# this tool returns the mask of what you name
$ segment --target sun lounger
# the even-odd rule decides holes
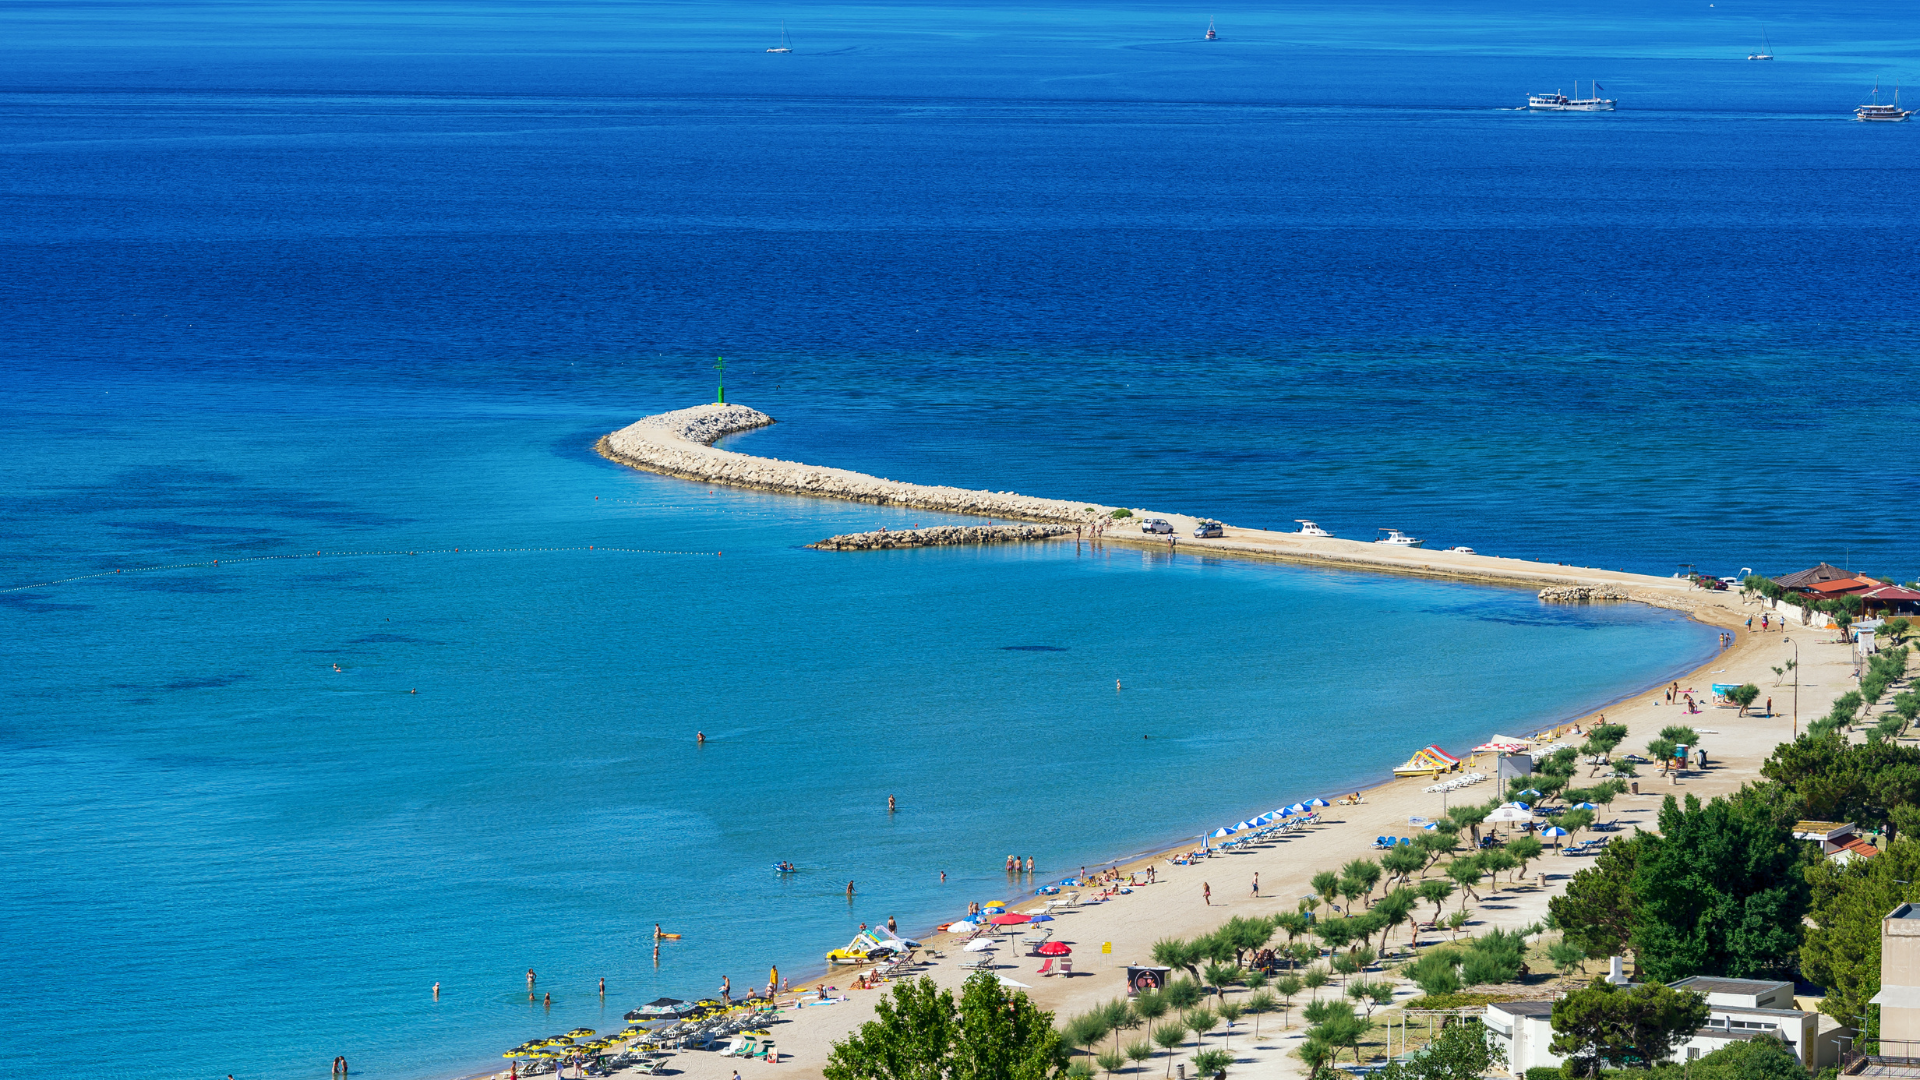
[[[991,966],[990,957],[982,954],[976,958],[966,961],[959,965],[961,970],[970,971],[977,971],[986,969]]]
[[[1055,958],[1048,957],[1043,963],[1035,974],[1042,976],[1051,976],[1054,972]]]

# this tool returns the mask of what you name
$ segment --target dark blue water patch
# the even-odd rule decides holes
[[[183,690],[224,688],[250,678],[248,674],[230,674],[190,677],[162,684],[161,689],[178,691]]]
[[[342,644],[350,646],[365,644],[416,644],[434,646],[446,645],[446,642],[420,638],[402,634],[386,633],[375,633],[346,641]]]
[[[999,647],[1004,651],[1056,653],[1068,651],[1068,647],[1047,645],[1011,645]]]

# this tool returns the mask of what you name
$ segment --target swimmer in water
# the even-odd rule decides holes
[[[696,741],[698,745],[703,745],[707,741],[704,732],[696,731]]]

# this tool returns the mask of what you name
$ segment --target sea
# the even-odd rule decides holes
[[[1000,868],[1030,854],[1044,883],[1296,801],[1364,787],[1428,742],[1455,750],[1589,712],[1711,659],[1717,632],[1664,610],[1541,605],[1531,593],[1079,544],[835,554],[804,546],[834,533],[958,518],[712,488],[617,468],[591,451],[597,437],[646,415],[727,395],[780,421],[727,447],[890,477],[1195,514],[1283,530],[1306,518],[1351,539],[1398,527],[1437,547],[1641,572],[1786,573],[1823,560],[1902,581],[1916,578],[1916,125],[1852,123],[1852,108],[1920,73],[1911,4],[1853,9],[1785,2],[1194,4],[896,4],[26,0],[0,7],[0,353],[0,952],[16,991],[0,1030],[16,1061],[83,1061],[88,1072],[147,1080],[305,1080],[341,1053],[369,1079],[438,1080],[501,1066],[506,1047],[571,1028],[615,1029],[633,1005],[812,971],[864,921],[916,932],[1026,887]],[[1537,115],[1516,107],[1579,81],[1620,102],[1613,114]]]

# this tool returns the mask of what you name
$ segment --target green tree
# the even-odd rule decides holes
[[[1419,898],[1413,890],[1401,886],[1389,892],[1376,903],[1371,914],[1378,919],[1384,922],[1386,931],[1382,936],[1382,947],[1384,948],[1386,936],[1395,929],[1409,921]]]
[[[1209,1050],[1196,1053],[1192,1060],[1195,1078],[1223,1077],[1234,1059],[1229,1052]]]
[[[1445,902],[1454,893],[1454,886],[1449,880],[1435,880],[1422,881],[1416,891],[1419,898],[1435,906],[1435,919],[1439,918]]]
[[[1521,877],[1525,876],[1527,863],[1539,857],[1544,853],[1544,844],[1535,836],[1528,835],[1516,838],[1505,845],[1504,850],[1512,857],[1518,861],[1518,870]]]
[[[1852,1027],[1856,1017],[1867,1016],[1872,1026],[1865,1036],[1876,1036],[1879,1011],[1866,1006],[1881,988],[1881,922],[1890,911],[1919,894],[1910,882],[1920,881],[1920,837],[1896,837],[1878,857],[1840,865],[1824,859],[1813,862],[1805,873],[1810,886],[1810,921],[1800,953],[1801,971],[1807,979],[1827,988],[1820,1010]]]
[[[1362,895],[1370,898],[1372,890],[1382,877],[1382,867],[1378,863],[1365,859],[1355,859],[1346,864],[1341,871],[1343,882],[1348,881],[1357,882],[1363,886]]]
[[[1446,875],[1460,886],[1462,891],[1461,904],[1464,911],[1467,896],[1471,896],[1477,902],[1481,899],[1474,891],[1473,886],[1479,882],[1486,872],[1476,858],[1467,857],[1456,859],[1447,866]]]
[[[1283,1013],[1283,1028],[1290,1026],[1286,1015],[1290,1011],[1292,999],[1305,988],[1305,984],[1300,977],[1289,974],[1276,979],[1273,983],[1273,990],[1280,997]]]
[[[1760,689],[1756,684],[1748,683],[1737,687],[1728,694],[1729,699],[1736,703],[1739,707],[1738,715],[1745,716],[1749,708],[1760,693]]]
[[[1154,1051],[1152,1044],[1147,1040],[1139,1040],[1128,1045],[1124,1052],[1129,1061],[1133,1063],[1137,1071],[1139,1067],[1152,1058]]]
[[[1304,986],[1313,991],[1314,1000],[1318,1001],[1318,990],[1328,984],[1330,977],[1326,969],[1316,964],[1305,969],[1301,977]]]
[[[1493,879],[1497,888],[1499,872],[1515,870],[1522,862],[1513,854],[1503,847],[1490,849],[1480,853],[1478,857],[1480,864]]]
[[[1197,1004],[1205,996],[1198,982],[1192,979],[1183,979],[1171,982],[1162,993],[1165,1001],[1172,1009],[1185,1010]]]
[[[1244,1011],[1242,1004],[1224,1001],[1217,1006],[1216,1011],[1220,1018],[1227,1023],[1227,1032],[1225,1044],[1230,1047],[1232,1030]]]
[[[1324,870],[1315,873],[1309,881],[1315,897],[1330,904],[1339,895],[1340,881],[1340,876],[1332,871]]]
[[[1570,975],[1582,966],[1587,957],[1587,949],[1581,945],[1563,940],[1548,945],[1548,955],[1550,960],[1562,976]]]
[[[1398,881],[1404,883],[1423,868],[1426,861],[1423,855],[1410,845],[1398,845],[1384,854],[1380,865]]]
[[[1458,971],[1462,953],[1457,949],[1449,947],[1445,949],[1433,949],[1418,960],[1399,969],[1399,973],[1414,983],[1425,995],[1436,996],[1457,992],[1462,986]]]
[[[1563,895],[1549,899],[1549,910],[1554,923],[1563,930],[1563,940],[1584,948],[1589,958],[1602,958],[1627,952],[1640,908],[1635,886],[1640,856],[1649,838],[1643,834],[1610,842],[1592,865],[1575,873]]]
[[[1753,797],[1732,801],[1716,798],[1704,806],[1690,794],[1682,804],[1667,796],[1659,816],[1659,835],[1644,838],[1647,848],[1638,861],[1633,891],[1640,904],[1632,936],[1640,969],[1663,983],[1699,974],[1744,977],[1792,971],[1809,890],[1800,870],[1807,851],[1791,837],[1790,828]]]
[[[1246,1012],[1254,1017],[1255,1027],[1253,1035],[1257,1040],[1259,1034],[1260,1018],[1263,1014],[1274,1010],[1278,1003],[1273,992],[1261,990],[1250,994],[1242,1004]]]
[[[1785,1041],[1773,1035],[1763,1035],[1737,1042],[1687,1062],[1666,1064],[1653,1069],[1649,1080],[1809,1080],[1809,1074]]]
[[[1171,1076],[1173,1051],[1183,1044],[1188,1033],[1184,1025],[1176,1020],[1152,1029],[1152,1040],[1165,1051],[1167,1056],[1166,1076]]]
[[[1152,945],[1151,954],[1155,963],[1164,967],[1184,969],[1194,981],[1199,979],[1198,965],[1203,958],[1199,950],[1194,944],[1178,938],[1165,938],[1157,941]]]
[[[1710,1012],[1703,996],[1675,990],[1658,982],[1643,983],[1630,989],[1619,988],[1599,976],[1588,988],[1574,991],[1553,1004],[1551,1052],[1570,1060],[1572,1075],[1596,1075],[1600,1061],[1619,1069],[1630,1064],[1650,1065],[1666,1059],[1676,1040],[1704,1024]]]
[[[1308,1067],[1308,1080],[1319,1080],[1331,1071],[1328,1067],[1334,1059],[1336,1048],[1322,1039],[1308,1037],[1297,1051],[1302,1060]]]
[[[1787,813],[1813,819],[1851,822],[1871,829],[1889,823],[1893,806],[1920,803],[1920,748],[1887,742],[1852,744],[1836,732],[1822,736],[1806,735],[1794,742],[1781,745],[1762,766],[1762,775],[1783,788]]]
[[[1122,1053],[1111,1051],[1106,1051],[1096,1055],[1095,1062],[1109,1075],[1118,1070],[1125,1064],[1125,1058]]]
[[[1505,1055],[1491,1042],[1478,1018],[1467,1018],[1459,1022],[1450,1023],[1419,1053],[1404,1062],[1392,1061],[1374,1075],[1379,1080],[1476,1080],[1506,1066]]]
[[[1449,825],[1442,825],[1433,829],[1423,831],[1414,838],[1414,847],[1426,857],[1425,867],[1429,868],[1443,856],[1459,848],[1458,831]]]
[[[951,992],[938,989],[928,977],[896,985],[891,1000],[883,998],[875,1004],[876,1018],[833,1046],[823,1074],[827,1080],[1043,1080],[1056,1076],[1066,1063],[1066,1054],[1051,1014],[1037,1009],[1023,992],[1008,995],[995,976],[982,972],[966,980],[957,1008]]]

